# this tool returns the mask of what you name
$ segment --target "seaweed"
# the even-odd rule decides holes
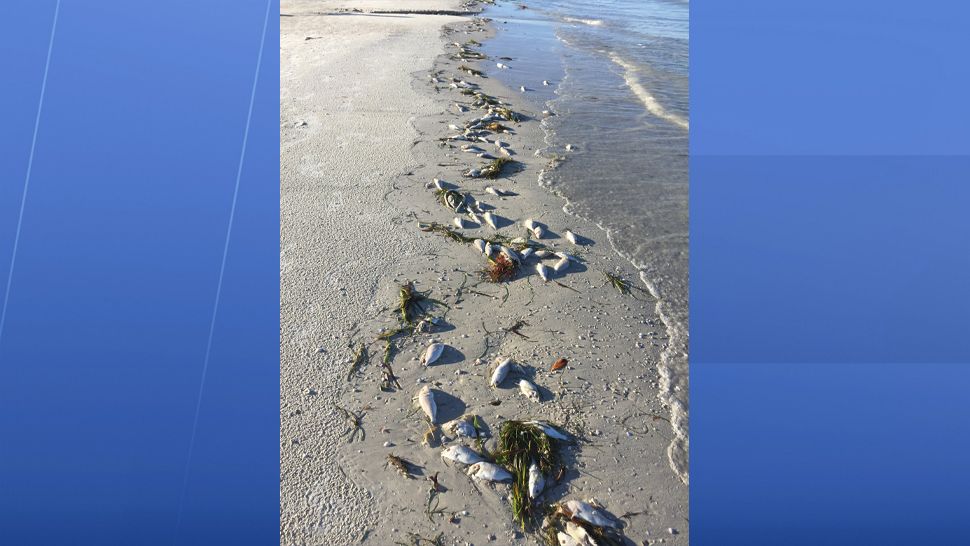
[[[505,255],[500,253],[494,259],[488,258],[488,264],[483,272],[485,277],[491,282],[498,283],[512,280],[515,276],[518,270],[518,264],[510,259]]]
[[[612,285],[621,295],[633,295],[634,290],[645,295],[651,299],[655,299],[653,295],[647,290],[634,284],[620,276],[609,272],[604,272],[608,284]]]
[[[501,176],[502,172],[506,165],[514,163],[514,161],[505,157],[501,157],[493,160],[481,169],[481,176],[490,179],[495,179]]]
[[[548,436],[537,427],[520,421],[510,420],[502,424],[499,434],[499,442],[495,460],[499,464],[508,469],[514,477],[509,498],[514,518],[525,531],[528,521],[538,519],[528,493],[529,467],[534,462],[542,473],[549,477],[559,463],[558,442]]]

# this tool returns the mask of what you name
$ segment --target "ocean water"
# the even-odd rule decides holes
[[[513,89],[527,88],[516,103],[538,115],[546,134],[546,156],[566,158],[541,174],[539,182],[568,201],[567,211],[598,223],[608,234],[606,243],[631,262],[630,274],[637,269],[643,285],[657,297],[657,309],[669,335],[659,364],[663,402],[669,407],[675,435],[669,451],[672,469],[687,482],[688,470],[688,257],[689,3],[676,0],[610,0],[591,2],[572,0],[534,0],[526,2],[500,2],[486,10],[498,32],[483,48],[492,58],[489,73]],[[510,68],[497,71],[494,62],[506,64]],[[548,109],[553,116],[537,114]]]

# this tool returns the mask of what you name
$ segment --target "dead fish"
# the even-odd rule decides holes
[[[456,103],[454,105],[456,109],[460,112],[466,112],[468,108],[463,105]]]
[[[530,247],[527,247],[519,252],[520,257],[524,260],[528,258],[534,251],[534,248]]]
[[[608,516],[604,510],[595,503],[595,501],[587,502],[576,500],[571,500],[558,504],[557,511],[567,516],[568,518],[582,521],[598,527],[607,527],[619,529],[622,525]]]
[[[435,177],[432,181],[432,185],[438,190],[445,190],[445,188],[441,180]]]
[[[520,392],[527,398],[532,401],[537,403],[541,402],[540,395],[536,387],[532,383],[525,379],[521,379],[518,384]]]
[[[499,251],[507,257],[513,262],[520,263],[521,260],[518,254],[512,249],[503,245],[499,246]]]
[[[490,381],[490,386],[495,387],[499,386],[506,376],[511,368],[512,362],[512,358],[505,358],[496,362],[498,362],[492,374]]]
[[[524,244],[528,243],[528,239],[527,239],[523,237],[516,237],[511,240],[510,241],[511,244]]]
[[[433,393],[429,385],[425,385],[419,392],[417,396],[417,400],[419,405],[426,415],[432,425],[436,423],[437,413],[437,407]]]
[[[545,479],[535,461],[532,461],[528,470],[528,494],[530,499],[536,499],[541,493],[545,486]]]
[[[478,169],[470,169],[464,173],[464,177],[465,176],[472,178],[480,178],[481,176],[481,171]]]
[[[479,214],[469,210],[467,214],[470,220],[477,224],[481,224],[482,222],[481,218],[477,215]]]
[[[483,253],[487,256],[491,256],[493,254],[494,250],[493,245],[492,247],[491,243],[486,243],[485,246]]]
[[[559,531],[561,532],[557,532],[557,540],[559,546],[589,546],[589,544],[581,542],[564,532]]]
[[[468,475],[477,480],[482,481],[490,481],[495,482],[510,481],[514,478],[508,471],[501,467],[492,463],[483,461],[473,464],[468,470]]]
[[[561,258],[551,267],[555,272],[560,273],[564,271],[568,268],[570,261],[568,258]]]
[[[536,223],[532,218],[528,218],[522,222],[522,226],[531,231],[535,228],[537,224]]]
[[[566,144],[565,147],[566,150],[569,151],[573,150],[574,148],[572,144]]]
[[[571,521],[567,521],[565,527],[565,531],[569,538],[576,542],[573,543],[581,546],[596,546],[597,543],[594,538],[589,535],[585,528]]]
[[[497,68],[502,69],[507,69],[510,68],[506,65],[502,63],[496,63]]]
[[[457,131],[461,130],[463,129],[459,126],[454,124],[449,124],[448,127],[450,130]]]
[[[546,86],[550,85],[549,81],[545,80],[544,79],[542,83],[545,87]]]
[[[484,254],[486,253],[486,243],[484,240],[480,239],[475,239],[472,244],[478,251]]]
[[[529,421],[525,423],[538,429],[547,436],[556,440],[569,441],[570,437],[566,434],[550,424],[540,421]]]
[[[492,160],[497,159],[492,155],[486,152],[482,152],[477,154],[476,153],[476,157],[487,160]]]
[[[545,228],[541,225],[536,225],[532,230],[533,233],[537,239],[541,239],[545,234]]]
[[[483,190],[487,193],[489,193],[496,196],[500,196],[504,195],[500,191],[493,187],[489,186],[488,186]]]
[[[525,86],[520,86],[520,92],[526,92],[527,90]]]
[[[473,145],[462,145],[460,149],[465,152],[474,153],[480,153],[485,151],[483,150],[477,146]]]
[[[535,268],[539,276],[545,281],[549,281],[549,270],[546,266],[541,263],[537,263]]]
[[[499,148],[499,153],[502,155],[506,157],[510,157],[512,156],[512,152],[507,148]]]
[[[463,219],[460,217],[456,217],[453,220],[454,225],[458,228],[461,229],[465,228]]]
[[[475,418],[471,415],[463,415],[463,416],[447,423],[444,426],[445,431],[454,436],[461,438],[477,438],[478,433],[472,422],[469,421]]]
[[[442,458],[463,464],[469,465],[486,461],[483,457],[474,451],[467,447],[462,445],[454,445],[442,450],[441,455]]]
[[[494,229],[497,229],[497,225],[496,220],[494,216],[491,212],[485,212],[483,215],[485,222]]]
[[[424,355],[421,360],[421,363],[426,366],[430,365],[438,359],[443,352],[445,346],[441,343],[433,342],[428,346]]]
[[[577,238],[577,236],[570,230],[566,230],[564,233],[565,238],[571,243],[575,245],[578,245]]]
[[[537,249],[534,254],[536,257],[541,259],[549,257],[554,255],[551,251],[543,249]]]

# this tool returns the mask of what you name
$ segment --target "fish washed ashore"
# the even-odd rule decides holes
[[[668,339],[651,295],[636,282],[637,271],[611,249],[598,227],[563,211],[563,201],[538,185],[538,175],[551,161],[534,153],[544,147],[540,111],[533,111],[489,74],[515,59],[486,59],[479,47],[493,32],[485,18],[439,14],[472,11],[478,4],[431,0],[408,2],[283,1],[281,32],[281,544],[624,544],[687,544],[687,487],[670,468],[666,452],[674,434],[659,395],[662,380],[656,368]],[[381,14],[376,11],[427,12]]]

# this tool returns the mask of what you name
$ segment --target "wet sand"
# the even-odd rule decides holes
[[[474,412],[493,435],[506,419],[543,419],[562,425],[579,440],[563,448],[564,475],[557,481],[551,477],[541,502],[595,498],[615,516],[627,515],[624,532],[633,544],[687,544],[687,487],[671,469],[666,450],[674,435],[660,399],[657,365],[668,339],[649,297],[620,294],[606,282],[604,272],[617,273],[636,283],[636,270],[613,253],[600,230],[563,212],[563,202],[536,184],[549,159],[533,155],[543,144],[537,113],[516,104],[517,94],[492,80],[458,73],[451,43],[488,37],[469,16],[366,13],[375,10],[463,10],[456,1],[282,2],[281,27],[281,544],[412,544],[412,534],[431,539],[441,534],[443,544],[531,544],[536,540],[512,521],[507,486],[473,483],[459,465],[443,463],[440,449],[463,442],[444,433],[428,446],[422,441],[429,424],[411,400],[425,384],[434,388],[440,423]],[[549,228],[541,243],[579,258],[566,271],[543,283],[527,259],[515,280],[495,285],[480,280],[485,258],[470,245],[417,229],[419,221],[450,225],[456,214],[440,204],[427,186],[434,177],[455,184],[499,217],[499,230],[482,225],[459,230],[467,236],[525,236],[521,221],[531,217]],[[461,173],[486,161],[437,140],[456,131],[447,127],[483,114],[473,109],[460,115],[451,105],[471,102],[442,79],[453,75],[476,84],[527,117],[522,123],[506,123],[515,133],[497,136],[508,144],[518,164],[494,181],[465,178]],[[391,364],[401,389],[381,390],[381,333],[398,326],[394,310],[400,286],[407,282],[448,305],[433,312],[442,321],[430,331],[400,338]],[[487,386],[492,364],[499,357],[510,357],[519,365],[498,389]],[[447,345],[440,359],[428,367],[418,362],[431,340]],[[414,463],[412,480],[386,465],[390,453]],[[538,387],[542,402],[529,401],[514,384],[526,377]],[[357,348],[366,343],[370,358],[347,378]],[[441,484],[432,513],[427,510],[430,475]],[[487,73],[495,69],[495,61],[463,62]],[[581,245],[572,245],[562,235],[567,228],[582,236]],[[550,365],[560,357],[570,360],[566,369],[550,373]],[[483,191],[487,185],[515,194],[498,197]],[[360,430],[353,430],[344,411],[360,417]],[[495,145],[479,144],[497,156]],[[484,444],[494,450],[496,437]]]

